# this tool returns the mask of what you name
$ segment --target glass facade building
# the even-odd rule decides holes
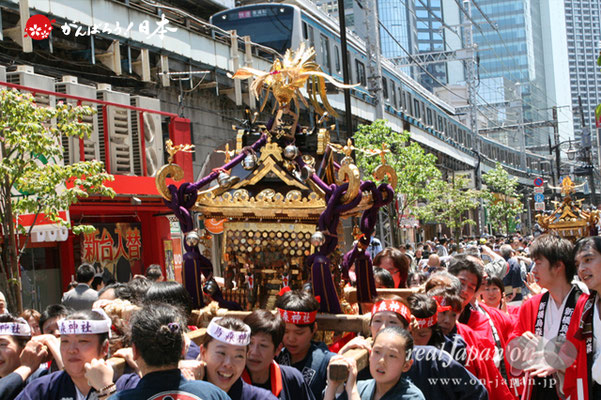
[[[413,17],[412,10],[411,0],[377,0],[379,21],[386,27],[386,30],[380,28],[380,43],[382,55],[387,58],[403,57],[408,56],[404,49],[412,54],[415,52],[416,42],[415,21]]]
[[[506,125],[515,125],[521,122],[520,114],[515,108],[521,109],[524,123],[551,120],[551,112],[548,108],[546,89],[540,4],[534,0],[481,0],[477,2],[479,9],[472,4],[473,40],[478,47],[477,73],[479,84],[490,85],[496,82],[502,82],[501,85],[486,88],[487,92],[496,91],[503,99],[503,104],[491,104],[479,97],[482,107],[497,108],[500,115],[491,121],[492,125],[502,122]],[[525,133],[526,146],[539,146],[547,142],[549,128],[540,128],[532,129],[526,128]],[[514,129],[494,132],[494,138],[513,146],[518,146],[523,142],[519,132]],[[520,101],[520,94],[508,88],[507,82],[493,79],[502,77],[511,82],[520,84],[514,88],[521,91],[522,104],[517,108],[515,103]],[[507,111],[513,105],[514,110]],[[464,22],[469,22],[464,15]]]
[[[446,50],[445,46],[444,33],[442,29],[443,11],[441,0],[414,0],[415,2],[417,37],[417,45],[419,53],[426,53]],[[418,81],[431,92],[436,87],[449,83],[447,73],[447,63],[437,63],[423,66],[430,73],[427,74],[421,70],[418,70],[419,77]]]
[[[571,104],[573,112],[574,132],[577,139],[580,138],[582,126],[578,97],[582,99],[582,110],[586,125],[595,128],[595,107],[601,103],[601,72],[596,62],[600,49],[601,31],[599,19],[601,7],[601,0],[564,0],[567,37],[567,42],[570,82],[571,94]]]

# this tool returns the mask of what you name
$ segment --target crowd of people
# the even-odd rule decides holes
[[[369,337],[350,332],[333,338],[318,331],[317,314],[321,306],[308,285],[294,291],[285,286],[277,297],[274,310],[256,310],[245,314],[244,319],[212,316],[199,345],[188,337],[199,321],[192,319],[192,301],[186,289],[177,282],[163,281],[160,265],[148,266],[145,276],[135,276],[129,283],[114,283],[97,274],[93,267],[83,263],[76,271],[76,283],[63,296],[61,304],[51,305],[41,312],[29,309],[17,316],[8,311],[4,297],[0,293],[0,399],[55,400],[109,399],[360,399],[364,400],[413,399],[556,399],[601,400],[601,324],[598,292],[601,288],[601,236],[582,239],[575,244],[548,233],[537,237],[469,238],[456,242],[445,238],[396,248],[379,249],[373,258],[376,287],[383,289],[404,288],[403,296],[390,295],[353,305],[354,311],[369,320]],[[208,281],[205,292],[223,308],[240,309],[239,305],[223,299],[216,281]],[[108,360],[109,356],[123,358],[127,367],[118,377]],[[356,279],[351,268],[349,286]],[[328,338],[327,344],[317,338]]]

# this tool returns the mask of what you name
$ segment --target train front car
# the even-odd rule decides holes
[[[234,8],[217,13],[212,16],[210,23],[226,31],[236,30],[238,36],[250,36],[252,42],[268,47],[282,54],[289,48],[295,49],[300,43],[300,10],[295,6],[284,4],[269,3],[271,4],[258,4]]]

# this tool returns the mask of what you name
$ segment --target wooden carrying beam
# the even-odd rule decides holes
[[[108,359],[108,362],[112,367],[114,371],[114,380],[116,381],[124,372],[126,365],[125,359],[118,357],[112,357]],[[205,334],[207,329],[200,329],[194,330],[187,333],[188,336],[195,344],[200,345]]]
[[[342,332],[356,332],[368,335],[369,331],[369,324],[370,320],[369,315],[332,314],[318,313],[316,317],[316,320],[319,330]],[[226,309],[219,309],[216,316],[219,317],[227,316],[242,319],[251,314],[251,311],[230,311]],[[192,310],[192,321],[201,319],[199,310]]]
[[[406,289],[404,288],[402,289],[377,289],[377,295],[384,297],[397,296],[405,299],[411,295],[417,292],[418,288],[410,288]],[[344,293],[346,300],[350,303],[357,303],[357,289],[355,288],[348,287],[344,289]]]
[[[365,349],[361,349],[357,348],[355,349],[351,349],[342,354],[347,358],[351,358],[355,360],[357,367],[358,372],[365,368],[369,366],[369,352]],[[329,367],[329,373],[332,380],[337,381],[343,381],[347,379],[348,375],[348,369],[346,364],[334,362]],[[367,339],[370,341],[371,345],[371,339]]]

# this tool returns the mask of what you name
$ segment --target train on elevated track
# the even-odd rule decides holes
[[[386,113],[405,120],[420,127],[431,135],[451,145],[467,155],[480,158],[482,163],[492,168],[497,161],[508,168],[511,174],[525,179],[530,175],[550,175],[550,166],[544,156],[530,152],[526,153],[526,170],[521,166],[520,151],[481,135],[481,146],[479,155],[474,150],[475,145],[470,129],[460,122],[456,114],[455,108],[430,92],[388,60],[382,57],[382,86]],[[288,49],[297,49],[303,40],[316,49],[316,61],[324,71],[342,81],[342,66],[341,47],[338,23],[307,0],[287,0],[281,3],[263,3],[247,5],[218,12],[211,17],[211,24],[226,31],[235,30],[239,36],[249,36],[253,42],[271,48],[282,54]],[[374,104],[374,99],[368,90],[367,73],[368,61],[365,43],[359,38],[349,32],[347,42],[350,82],[359,83],[358,87],[352,90],[352,95],[365,102]]]

